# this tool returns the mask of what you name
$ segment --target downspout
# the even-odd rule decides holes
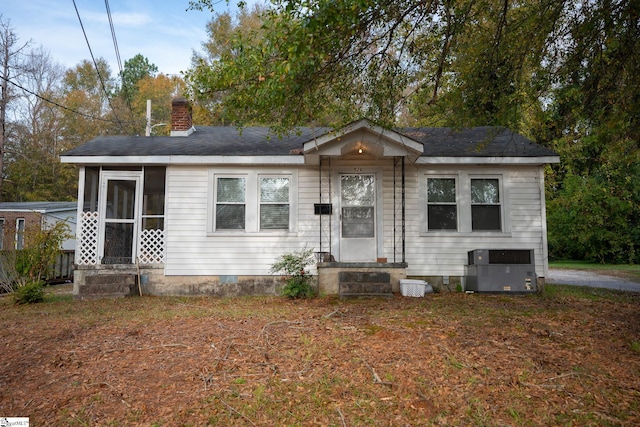
[[[402,262],[404,263],[406,262],[405,251],[405,158],[403,155],[402,160],[402,191],[401,195],[402,199],[402,211],[401,216],[402,214],[401,220],[402,228],[401,226],[402,248]]]

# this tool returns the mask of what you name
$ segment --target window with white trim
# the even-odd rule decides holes
[[[16,221],[15,245],[15,250],[20,250],[24,249],[24,245],[25,223],[25,219],[23,218],[18,218]]]
[[[260,185],[259,189],[260,205],[259,203],[260,214],[260,230],[288,230],[290,222],[289,220],[290,212],[290,178],[278,176],[263,176],[259,178]]]
[[[457,231],[458,227],[458,215],[456,185],[456,179],[451,177],[443,177],[431,178],[427,178],[427,231],[433,231],[440,230]]]
[[[246,187],[247,185],[245,177],[233,177],[217,176],[215,182],[216,182],[215,199],[215,230],[244,230],[246,219]]]
[[[500,183],[498,178],[473,178],[470,180],[471,202],[471,215],[472,231],[501,231],[502,227],[500,189]]]

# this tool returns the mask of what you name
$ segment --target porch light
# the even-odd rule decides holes
[[[359,154],[362,154],[363,153],[363,149],[361,148],[359,148],[358,151]]]

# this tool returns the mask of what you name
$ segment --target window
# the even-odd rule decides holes
[[[16,221],[15,247],[15,249],[20,250],[24,249],[24,245],[25,223],[25,219],[23,218],[18,218]]]
[[[4,237],[4,222],[5,222],[4,218],[0,218],[0,250],[4,249],[3,245]]]
[[[341,175],[341,182],[342,228],[342,237],[349,238],[371,238],[375,237],[375,211],[374,207],[375,199],[375,175],[371,174],[360,174],[358,175]]]
[[[472,231],[500,231],[502,227],[499,183],[499,179],[471,179],[471,201]]]
[[[246,196],[246,178],[228,177],[216,177],[216,184],[215,213],[215,228],[218,230],[245,230],[245,212],[246,208],[245,204]]]
[[[146,166],[144,170],[143,203],[142,216],[142,230],[148,230],[153,229],[164,230],[165,189],[165,183],[166,167],[154,167]]]
[[[456,180],[453,178],[427,178],[427,227],[429,231],[436,230],[451,230],[456,231],[458,227],[458,221],[456,195]]]
[[[260,230],[289,230],[289,216],[290,208],[289,204],[290,186],[290,181],[288,177],[260,177]]]

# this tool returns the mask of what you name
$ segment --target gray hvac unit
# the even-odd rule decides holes
[[[496,293],[528,293],[536,291],[536,282],[534,250],[484,249],[478,249],[468,252],[468,263],[465,267],[465,291]]]

